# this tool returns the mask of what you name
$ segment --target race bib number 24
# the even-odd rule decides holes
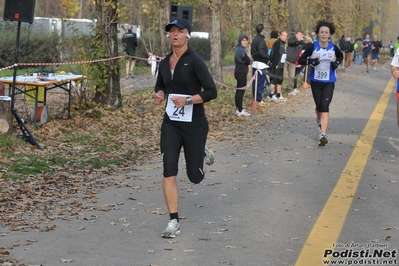
[[[187,98],[185,97],[189,97],[192,95],[176,94],[169,94],[166,108],[166,112],[170,119],[170,120],[184,122],[190,122],[192,121],[193,109],[193,105],[186,105],[182,107],[176,107],[172,101],[171,98],[175,96],[178,97],[182,97]]]

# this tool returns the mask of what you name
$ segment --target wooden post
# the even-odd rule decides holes
[[[259,104],[256,99],[257,98],[258,76],[258,65],[256,62],[255,82],[255,86],[254,99],[252,103],[251,104],[251,108],[255,109],[259,108]]]
[[[5,96],[4,86],[3,82],[0,81],[0,135],[10,134],[12,131],[12,117],[10,103],[11,98],[7,96]]]
[[[10,105],[10,98],[6,96],[0,96],[0,135],[10,134],[12,131],[12,115]]]
[[[12,131],[12,115],[11,111],[10,102],[11,98],[7,96],[5,96],[5,90],[4,85],[1,81],[0,84],[0,135],[10,134]]]

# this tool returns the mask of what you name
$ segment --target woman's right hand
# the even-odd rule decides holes
[[[163,90],[158,91],[156,94],[155,92],[154,99],[155,104],[160,104],[165,98],[165,94]]]

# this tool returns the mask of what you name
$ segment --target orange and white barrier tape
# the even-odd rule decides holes
[[[109,58],[93,60],[80,61],[68,62],[46,63],[18,63],[15,65],[20,66],[50,66],[71,65],[77,65],[93,63],[115,60],[128,57],[125,55],[121,56],[120,56]],[[220,82],[214,79],[214,82],[219,85],[223,87],[239,90],[244,90],[251,86],[252,82],[255,78],[255,74],[250,80],[248,84],[244,87],[238,88],[227,85]],[[147,61],[151,59],[148,58],[142,58],[134,56],[129,56],[132,58],[143,60]],[[0,71],[1,71],[13,68],[15,64],[7,67],[1,68],[0,67]],[[158,56],[157,56],[150,53],[148,54],[155,56],[157,59],[154,61],[159,61],[163,58]]]

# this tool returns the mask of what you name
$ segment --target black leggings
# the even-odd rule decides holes
[[[243,89],[236,89],[235,98],[235,105],[239,112],[241,112],[243,108],[243,101],[245,90]],[[246,86],[247,80],[247,74],[245,73],[234,73],[234,76],[237,81],[237,88],[242,88]]]
[[[332,100],[335,83],[321,83],[319,82],[311,81],[311,87],[314,100],[314,101],[316,105],[316,110],[319,112],[329,112],[329,106]]]
[[[190,181],[195,184],[200,183],[204,177],[203,166],[205,153],[204,151],[209,127],[208,122],[205,116],[200,117],[193,117],[193,122],[183,122],[171,121],[165,117],[161,127],[161,140],[160,144],[163,162],[163,166],[164,170],[163,175],[165,177],[176,176],[178,172],[179,155],[182,147],[184,147],[184,155],[186,163],[186,172]]]

